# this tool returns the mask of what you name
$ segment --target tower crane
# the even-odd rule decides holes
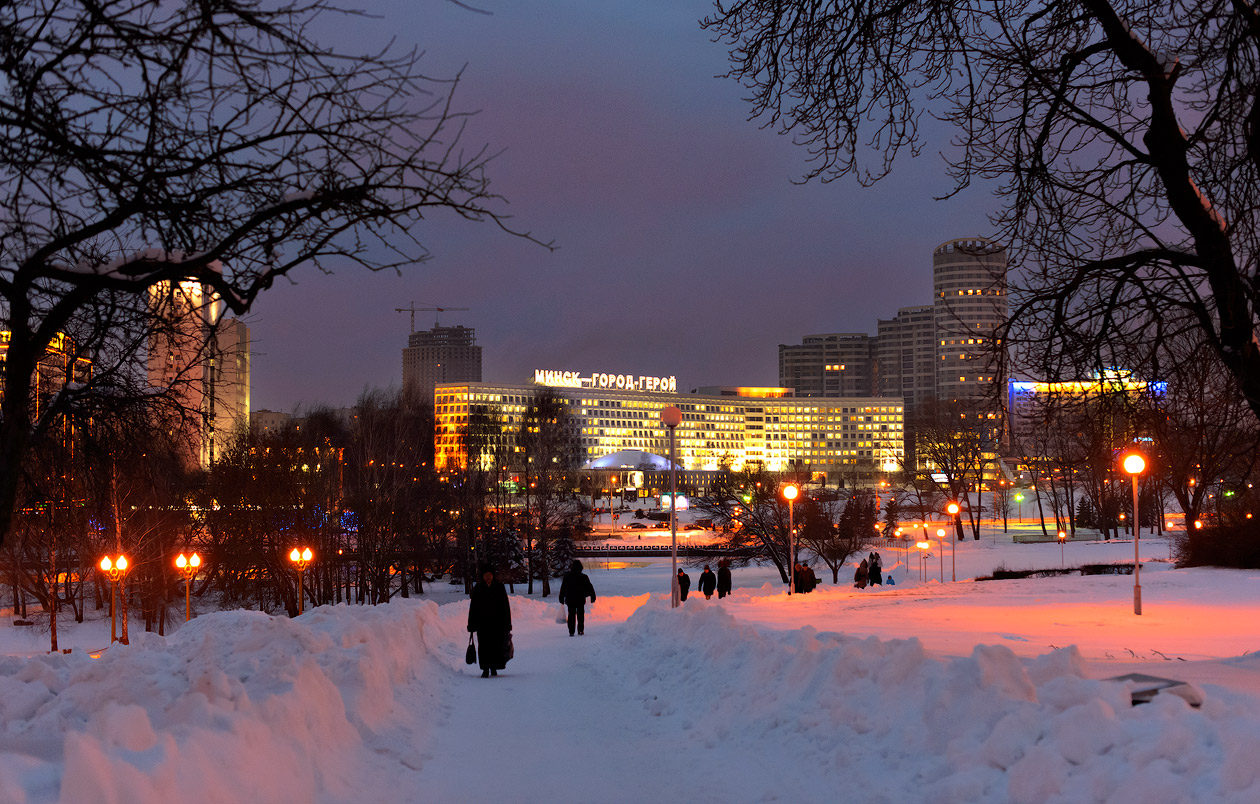
[[[415,331],[415,312],[433,311],[438,313],[446,311],[469,311],[468,307],[457,307],[429,306],[417,307],[416,302],[412,302],[407,308],[395,308],[395,312],[410,312],[410,329],[413,334]],[[435,328],[440,323],[435,315]]]

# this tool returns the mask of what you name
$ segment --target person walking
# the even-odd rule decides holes
[[[732,590],[732,576],[730,568],[730,559],[724,558],[719,561],[719,566],[717,574],[717,591],[719,600],[730,594]]]
[[[469,633],[477,633],[479,666],[482,670],[481,678],[499,675],[497,671],[506,667],[512,628],[510,607],[506,587],[496,579],[493,567],[484,564],[481,568],[481,578],[471,591],[467,629]]]
[[[677,581],[680,594],[680,600],[684,601],[687,599],[691,583],[689,576],[685,573],[683,569],[679,568]]]
[[[569,572],[563,578],[558,599],[561,605],[567,606],[568,611],[567,622],[570,637],[575,636],[575,625],[578,636],[584,634],[584,609],[587,596],[593,604],[597,598],[589,577],[584,574],[581,562],[573,559]]]
[[[860,589],[865,588],[868,582],[869,574],[869,569],[868,560],[864,558],[855,572],[854,581],[854,586]]]
[[[813,591],[818,582],[817,576],[810,565],[803,565],[802,570],[805,576],[804,592],[808,593]]]
[[[698,590],[705,595],[705,599],[710,599],[716,588],[717,581],[715,575],[710,569],[709,565],[705,565],[703,571],[699,577],[698,582]]]

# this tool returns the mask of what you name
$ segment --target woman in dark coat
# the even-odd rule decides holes
[[[705,595],[706,599],[710,599],[716,587],[716,577],[706,564],[703,571],[700,575],[698,581],[698,590]]]
[[[732,577],[729,559],[722,559],[719,563],[719,568],[717,574],[717,592],[720,600],[732,592]]]
[[[869,573],[869,569],[868,560],[864,558],[855,572],[854,581],[854,586],[860,589],[867,587]]]
[[[584,633],[584,613],[585,601],[588,596],[593,604],[597,598],[589,577],[584,574],[581,562],[577,560],[572,560],[570,571],[563,578],[558,598],[560,604],[567,607],[567,623],[570,636],[574,636],[575,632],[580,635]]]
[[[677,582],[679,587],[680,598],[683,602],[687,599],[691,584],[691,580],[681,567],[678,572],[678,578]]]
[[[477,633],[479,666],[482,670],[481,677],[497,676],[497,670],[505,668],[507,660],[507,646],[512,628],[510,608],[506,589],[502,583],[496,580],[493,568],[485,565],[481,571],[481,579],[471,591],[467,631]]]

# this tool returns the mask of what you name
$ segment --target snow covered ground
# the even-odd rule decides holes
[[[1132,560],[1133,542],[1015,545],[998,533],[956,544],[956,583],[951,583],[950,542],[931,551],[931,581],[919,581],[919,559],[880,551],[897,585],[857,591],[848,570],[834,587],[827,572],[815,593],[787,597],[773,570],[737,568],[734,596],[719,602],[693,593],[680,612],[668,607],[669,559],[588,562],[599,600],[589,610],[585,637],[570,638],[555,620],[556,602],[513,595],[516,657],[499,678],[484,680],[463,662],[467,605],[457,587],[436,586],[430,596],[375,607],[319,607],[294,620],[242,611],[203,614],[165,638],[133,632],[133,644],[88,654],[108,643],[108,619],[61,624],[66,655],[48,655],[46,632],[0,624],[0,802],[110,802],[585,801],[1142,802],[1260,802],[1260,572],[1170,568],[1166,541],[1143,538],[1143,616],[1132,614],[1133,576],[1068,576],[996,582],[970,581],[1000,565],[1015,569]],[[1189,681],[1204,700],[1199,709],[1166,692],[1146,706],[1129,706],[1129,686],[1101,679],[1134,671]]]

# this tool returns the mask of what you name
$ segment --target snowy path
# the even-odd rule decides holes
[[[652,779],[673,780],[694,777],[695,769],[679,750],[678,740],[662,736],[652,725],[643,701],[635,697],[616,666],[617,654],[608,648],[614,625],[588,621],[586,635],[570,638],[564,625],[522,617],[518,612],[515,623],[516,656],[498,678],[481,679],[475,665],[464,668],[448,689],[451,722],[438,729],[424,752],[429,756],[423,771],[430,779],[457,780],[463,800],[541,802],[567,801],[616,802],[641,800],[645,786],[656,786]],[[697,800],[692,791],[677,791],[668,798]],[[731,800],[729,795],[713,795],[700,801]]]

